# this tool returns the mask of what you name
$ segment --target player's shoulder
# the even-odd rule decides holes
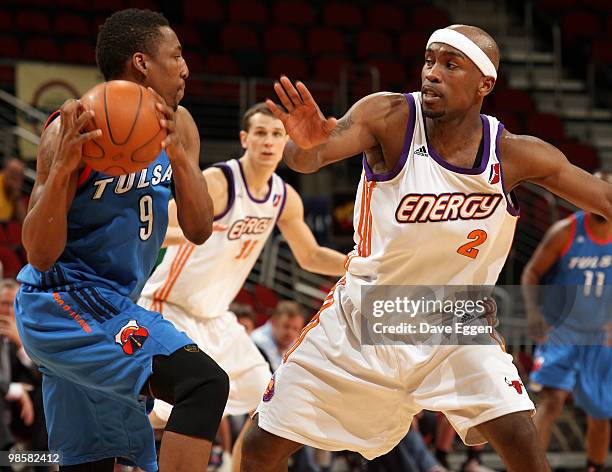
[[[392,110],[397,110],[408,106],[407,101],[404,94],[393,92],[382,91],[374,93],[365,96],[356,103],[356,107],[366,110],[373,109],[379,109],[391,111]]]
[[[557,239],[563,242],[568,241],[572,237],[575,230],[576,220],[576,214],[572,214],[567,217],[557,221],[547,230],[546,237],[550,239]]]
[[[531,135],[513,134],[504,128],[499,140],[498,146],[500,150],[504,155],[515,156],[526,156],[534,152],[547,150],[556,149],[554,146],[541,139]]]

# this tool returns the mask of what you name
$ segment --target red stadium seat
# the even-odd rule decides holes
[[[601,32],[601,24],[599,18],[594,14],[590,12],[581,10],[567,12],[562,21],[562,35],[564,43],[569,44],[573,44],[576,40],[585,39],[592,39],[598,36]]]
[[[19,31],[29,33],[42,33],[49,34],[50,26],[48,15],[39,10],[22,10],[17,12],[16,17],[16,26]]]
[[[0,11],[0,30],[7,31],[9,31],[13,29],[15,25],[14,20],[12,15],[9,11],[1,10]]]
[[[221,43],[224,51],[246,51],[258,50],[260,47],[258,36],[254,29],[246,26],[238,25],[228,25],[221,32]]]
[[[91,9],[91,1],[87,0],[58,0],[57,3],[58,6],[73,11],[75,10],[86,11]]]
[[[595,61],[608,64],[612,64],[612,40],[608,39],[599,39],[592,42],[592,57]]]
[[[255,0],[233,0],[229,6],[229,19],[231,23],[263,24],[267,23],[269,20],[269,14],[265,5]]]
[[[401,32],[406,26],[406,19],[404,10],[391,3],[380,3],[372,5],[369,9],[366,16],[371,27],[382,30],[394,31]]]
[[[217,54],[213,53],[208,56],[205,61],[204,69],[206,73],[214,74],[227,75],[239,75],[239,70],[237,64],[231,56],[221,54]]]
[[[220,24],[224,21],[225,15],[221,3],[217,0],[207,0],[206,2],[188,1],[183,3],[183,10],[185,22],[190,23],[198,22],[207,23]]]
[[[325,4],[323,8],[323,15],[324,23],[329,26],[357,30],[362,24],[362,17],[361,12],[357,6],[351,3],[331,2]]]
[[[573,8],[577,5],[577,0],[537,0],[537,6],[549,12],[557,12]]]
[[[248,305],[253,306],[254,306],[254,301],[252,295],[244,288],[242,288],[237,295],[234,300],[234,302]]]
[[[19,43],[15,37],[10,35],[5,36],[0,36],[0,51],[2,51],[2,56],[9,58],[21,58],[22,54]]]
[[[0,261],[2,264],[3,272],[3,276],[7,278],[15,278],[17,274],[24,264],[19,257],[13,250],[8,247],[0,246]]]
[[[314,65],[314,76],[316,80],[334,82],[336,82],[340,80],[341,73],[344,68],[350,65],[350,61],[345,56],[340,55],[336,56],[324,56],[317,59]]]
[[[268,28],[265,32],[265,48],[268,53],[285,52],[301,52],[303,49],[303,42],[300,33],[293,28],[281,25],[276,25]]]
[[[308,78],[309,74],[307,64],[300,58],[293,55],[279,55],[268,58],[267,69],[267,76],[277,78],[281,75],[286,75],[291,78],[304,80]]]
[[[202,44],[200,36],[196,28],[191,25],[187,24],[180,24],[173,27],[176,34],[184,49],[198,49],[202,47]]]
[[[398,41],[398,49],[401,57],[405,59],[423,61],[426,47],[427,36],[421,32],[408,31],[401,34]]]
[[[54,31],[62,35],[73,36],[88,37],[94,35],[94,30],[83,15],[69,13],[57,14],[54,24]]]
[[[565,136],[564,124],[558,116],[547,113],[536,113],[538,112],[528,114],[526,124],[528,133],[553,144],[563,141]]]
[[[414,8],[411,13],[411,23],[409,27],[409,31],[421,31],[428,34],[437,29],[446,27],[452,23],[448,14],[443,10],[434,6],[421,5]],[[423,44],[423,51],[425,47],[425,44]]]
[[[148,9],[154,11],[159,11],[161,10],[160,6],[158,2],[154,0],[125,0],[125,8],[133,8]]]
[[[495,91],[491,98],[493,101],[496,110],[500,110],[523,113],[530,113],[534,108],[533,102],[529,94],[523,91],[507,88],[502,88]]]
[[[257,312],[269,316],[276,307],[278,303],[278,297],[274,291],[267,287],[260,285],[254,285],[254,299],[256,304],[256,308]]]
[[[309,30],[307,37],[308,50],[311,55],[316,56],[322,54],[341,54],[345,52],[345,43],[343,35],[336,29],[324,27],[316,27]]]
[[[16,245],[21,246],[22,224],[16,221],[8,222],[6,229],[8,237],[10,243]]]
[[[377,58],[369,60],[368,64],[376,67],[380,73],[380,82],[382,90],[392,90],[403,91],[404,85],[407,80],[406,70],[403,63],[391,57],[386,58]]]
[[[191,73],[205,72],[205,68],[204,61],[201,56],[197,51],[191,50],[183,51],[182,55]],[[186,85],[189,86],[189,84]]]
[[[490,113],[494,116],[499,120],[510,133],[517,134],[524,134],[524,128],[521,120],[517,113],[510,111],[499,111],[501,112]]]
[[[124,9],[125,5],[123,0],[93,0],[93,9],[97,11],[105,12],[109,12],[109,13]]]
[[[557,144],[558,148],[562,151],[571,162],[589,172],[593,172],[599,168],[600,164],[596,150],[590,146],[582,143],[574,142],[563,142]]]
[[[311,7],[308,2],[297,0],[290,0],[286,1],[282,0],[277,0],[274,6],[274,15],[275,21],[279,24],[302,26],[310,26],[313,22],[313,13]]]
[[[356,39],[356,54],[359,59],[363,59],[377,55],[390,55],[393,51],[393,46],[391,37],[387,33],[377,30],[365,30],[358,33]]]
[[[26,41],[24,47],[24,55],[29,59],[34,59],[55,62],[60,62],[62,58],[62,55],[56,43],[47,38],[33,38]]]
[[[92,65],[95,64],[95,49],[93,45],[86,41],[78,40],[80,41],[75,41],[65,42],[64,47],[64,52],[63,57],[66,62],[81,64],[88,64]]]

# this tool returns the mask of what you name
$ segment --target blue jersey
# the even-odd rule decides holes
[[[166,152],[162,151],[154,162],[140,172],[113,177],[86,168],[81,175],[78,188],[68,214],[68,226],[67,243],[64,251],[51,269],[44,273],[27,264],[17,276],[20,282],[45,290],[60,288],[64,290],[92,286],[101,286],[109,288],[135,301],[152,270],[160,247],[166,232],[168,219],[168,203],[171,193],[172,170]]]
[[[602,241],[595,238],[588,227],[590,215],[580,212],[571,215],[571,236],[555,264],[547,274],[544,281],[547,285],[563,286],[562,290],[550,287],[549,299],[545,305],[545,312],[547,319],[557,319],[564,327],[577,331],[601,331],[606,323],[612,321],[612,240]]]

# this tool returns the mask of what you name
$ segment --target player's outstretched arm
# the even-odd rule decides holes
[[[329,248],[319,246],[312,232],[304,221],[304,212],[302,200],[297,193],[291,186],[287,185],[287,194],[285,206],[278,221],[278,225],[300,267],[308,271],[326,275],[341,275],[345,273],[344,265],[345,255]]]
[[[175,111],[165,103],[162,97],[151,88],[148,89],[158,98],[157,108],[165,116],[160,121],[162,127],[166,128],[168,134],[162,143],[162,147],[166,150],[171,163],[172,168],[178,219],[181,229],[188,240],[198,245],[204,243],[212,233],[213,208],[206,182],[199,168],[200,140],[197,127],[191,115],[184,107],[180,107]]]
[[[504,131],[500,143],[500,148],[505,180],[508,191],[523,182],[528,181],[543,187],[580,208],[597,214],[608,220],[612,220],[612,184],[596,177],[570,163],[562,152],[555,147],[539,139],[530,136],[516,135]]]
[[[542,278],[562,255],[563,248],[570,242],[572,220],[568,218],[557,222],[549,228],[522,272],[521,279],[521,286],[526,309],[529,331],[532,338],[538,342],[544,342],[548,328],[539,307],[537,284],[538,286]]]
[[[24,221],[22,233],[22,240],[28,256],[28,262],[41,271],[46,271],[54,264],[64,250],[67,239],[67,214],[76,192],[79,169],[82,165],[82,147],[84,143],[100,135],[102,131],[98,129],[85,133],[81,132],[93,117],[93,111],[85,111],[82,105],[77,100],[68,100],[60,110],[60,117],[51,123],[43,133],[37,155],[37,174],[29,206],[29,211]]]
[[[311,173],[326,165],[360,153],[378,144],[374,127],[389,111],[390,106],[383,94],[376,94],[365,97],[358,102],[339,120],[324,117],[306,86],[300,80],[294,85],[285,75],[274,86],[275,91],[286,112],[270,100],[265,101],[271,111],[282,121],[290,139],[285,147],[283,157],[288,166],[293,170],[304,173]]]

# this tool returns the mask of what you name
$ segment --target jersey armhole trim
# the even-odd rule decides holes
[[[277,224],[284,210],[287,198],[287,188],[286,183],[283,179],[282,184],[283,182],[283,195],[282,200],[279,211],[276,218],[275,224]]]
[[[587,235],[590,240],[595,244],[600,245],[604,245],[612,243],[612,238],[606,240],[598,238],[592,231],[589,224],[592,220],[591,218],[591,214],[585,212],[583,219],[583,224]]]
[[[576,235],[577,223],[577,219],[575,214],[573,214],[569,217],[571,221],[570,230],[570,234],[567,240],[562,248],[560,252],[560,257],[564,257],[572,246]]]
[[[413,138],[416,118],[416,107],[413,95],[409,93],[405,93],[404,96],[408,104],[410,113],[406,130],[402,152],[398,161],[391,171],[383,174],[375,174],[370,167],[366,160],[365,152],[363,155],[363,166],[366,176],[366,181],[373,181],[382,182],[391,180],[399,174],[405,165],[407,160]]]
[[[502,191],[507,203],[506,209],[509,214],[515,217],[520,216],[520,205],[516,194],[513,189],[510,193],[507,192],[504,180],[504,176],[502,162],[499,149],[499,141],[503,132],[505,128],[503,124],[499,121],[495,143],[495,150],[496,156],[500,166],[499,172],[500,176]]]
[[[213,166],[221,169],[226,179],[228,187],[228,198],[227,205],[223,212],[217,216],[214,216],[213,221],[217,221],[225,216],[230,210],[233,206],[235,199],[235,193],[233,173],[232,169],[228,165],[224,164],[216,164]]]

